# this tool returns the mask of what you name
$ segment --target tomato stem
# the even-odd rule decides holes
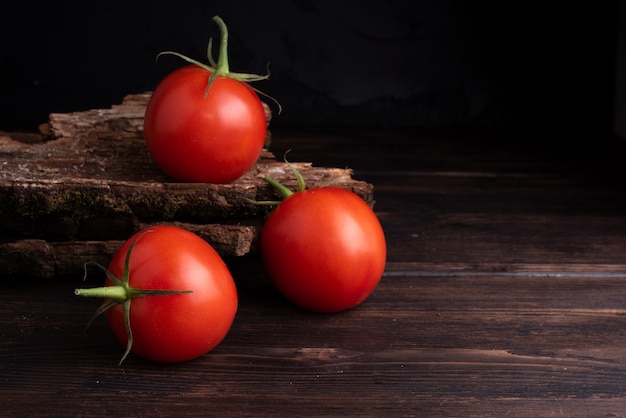
[[[154,232],[154,230],[146,230],[137,237],[131,244],[125,256],[124,267],[121,279],[117,277],[106,268],[98,263],[92,262],[85,263],[85,278],[87,273],[87,266],[91,265],[95,266],[104,272],[108,279],[112,281],[115,285],[92,288],[87,288],[75,289],[75,295],[87,297],[99,297],[105,299],[101,306],[97,309],[89,320],[85,328],[89,327],[96,317],[97,317],[118,304],[123,304],[124,319],[127,336],[127,342],[126,349],[119,363],[120,366],[132,349],[133,340],[130,323],[130,310],[132,299],[141,297],[156,296],[165,296],[189,293],[194,292],[190,290],[150,289],[140,289],[134,288],[129,285],[130,275],[130,257],[135,245],[140,238],[147,233]]]
[[[294,194],[294,192],[276,180],[268,176],[264,176],[263,179],[264,181],[276,189],[280,194],[284,200]],[[297,170],[295,166],[288,161],[287,162],[286,155],[287,151],[284,158],[285,162],[296,178],[298,187],[297,188],[297,193],[306,190],[306,185],[305,180],[301,173]],[[260,205],[278,205],[282,202],[278,201],[257,201],[245,198],[243,199],[253,204]]]
[[[228,52],[228,31],[227,27],[222,19],[218,16],[214,16],[212,19],[218,26],[221,33],[219,54],[215,71],[217,75],[228,75],[230,71],[229,69]]]
[[[77,289],[75,291],[75,295],[89,297],[98,297],[116,300],[117,301],[122,302],[128,299],[128,291],[122,286],[104,286],[104,287]]]
[[[296,178],[298,187],[297,186],[297,191],[304,191],[306,187],[305,180],[301,173],[297,170],[295,166],[287,160],[286,155],[289,151],[285,152],[284,160],[288,167]],[[295,193],[277,181],[267,176],[262,179],[275,188],[281,195],[285,199]]]
[[[87,288],[75,289],[75,295],[87,297],[99,297],[108,299],[112,299],[119,302],[123,302],[129,299],[152,296],[165,296],[179,294],[192,293],[192,290],[176,290],[154,289],[137,289],[129,286],[116,285],[112,286],[107,286],[92,288]]]
[[[213,59],[212,50],[213,41],[210,37],[207,48],[207,58],[210,64],[208,65],[174,51],[163,51],[157,54],[157,59],[163,55],[173,55],[178,57],[189,63],[197,66],[209,72],[210,74],[205,92],[205,98],[208,93],[209,89],[217,76],[223,76],[245,83],[257,93],[273,101],[278,107],[278,113],[282,113],[282,107],[278,100],[248,84],[251,82],[265,80],[269,79],[269,63],[267,74],[263,75],[244,73],[231,72],[229,67],[228,52],[228,30],[226,24],[220,17],[216,15],[212,19],[218,26],[220,30],[220,43],[219,54],[217,62]]]
[[[277,181],[267,176],[263,177],[264,182],[265,181],[273,187],[280,193],[283,198],[284,199],[285,199],[292,195],[294,192],[288,188]]]

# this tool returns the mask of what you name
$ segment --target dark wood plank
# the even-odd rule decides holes
[[[0,398],[6,415],[257,416],[365,417],[454,416],[623,416],[626,403],[626,231],[623,190],[559,160],[525,148],[458,144],[459,138],[433,137],[408,132],[331,130],[329,135],[316,128],[301,134],[289,129],[274,134],[275,152],[293,147],[293,157],[318,165],[349,166],[358,177],[374,184],[375,208],[385,229],[389,247],[388,265],[380,285],[364,305],[333,316],[308,313],[289,304],[274,289],[257,256],[228,258],[239,291],[241,304],[233,327],[223,343],[201,359],[178,365],[158,365],[130,356],[121,368],[116,365],[124,348],[113,338],[102,318],[84,335],[81,330],[98,302],[73,296],[73,287],[99,284],[98,275],[61,280],[3,282],[0,294]]]
[[[338,414],[369,416],[444,416],[506,410],[526,416],[546,416],[546,412],[576,415],[586,400],[606,413],[612,413],[626,395],[623,379],[626,367],[624,350],[626,293],[622,277],[597,280],[590,295],[588,277],[562,277],[550,284],[543,277],[492,276],[487,279],[479,274],[461,277],[403,276],[387,275],[373,296],[362,308],[331,316],[303,313],[282,300],[266,282],[257,284],[254,291],[244,289],[237,319],[226,340],[211,353],[193,362],[172,366],[152,364],[133,357],[120,368],[115,365],[123,348],[114,340],[101,320],[84,335],[81,327],[95,305],[94,301],[73,299],[71,283],[43,284],[35,295],[30,287],[18,286],[0,296],[0,319],[3,324],[13,323],[15,327],[3,329],[1,390],[8,416],[29,411],[52,415],[68,410],[67,399],[71,399],[73,412],[119,414],[131,405],[140,405],[144,416],[168,415],[173,403],[186,406],[181,415],[262,416],[332,416]]]
[[[298,136],[289,129],[275,134],[276,153],[293,144],[293,155],[305,155],[315,164],[338,164],[342,157],[354,171],[355,176],[375,185],[375,207],[387,234],[394,238],[389,242],[390,262],[419,264],[444,270],[450,265],[482,266],[489,265],[488,269],[507,269],[512,265],[532,264],[572,270],[578,264],[584,264],[587,272],[592,264],[620,266],[625,265],[626,233],[626,189],[604,179],[595,168],[602,161],[594,159],[595,152],[589,152],[586,166],[575,163],[586,156],[574,153],[560,158],[540,143],[530,143],[514,136],[494,136],[494,132],[475,132],[466,138],[456,130],[448,137],[441,133],[430,137],[428,130],[411,130],[391,131],[366,129],[344,132],[332,130],[328,137],[321,128]]]

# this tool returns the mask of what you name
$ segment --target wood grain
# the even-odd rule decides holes
[[[85,333],[82,328],[98,302],[73,297],[73,287],[99,284],[103,278],[93,275],[64,280],[3,282],[0,294],[0,401],[7,416],[158,416],[457,417],[569,417],[626,416],[626,252],[623,190],[569,169],[568,164],[525,149],[483,146],[467,154],[468,144],[441,136],[435,141],[416,131],[413,146],[408,133],[384,130],[368,133],[369,140],[363,143],[364,131],[328,130],[340,148],[335,149],[318,128],[298,137],[291,128],[273,133],[277,148],[302,144],[300,156],[317,164],[333,163],[351,143],[347,159],[356,176],[376,187],[376,208],[385,229],[389,248],[387,268],[380,284],[368,300],[353,310],[325,316],[300,310],[284,300],[272,285],[258,256],[226,258],[239,290],[240,305],[232,330],[214,351],[192,362],[175,365],[159,365],[130,356],[122,368],[116,365],[124,348],[115,340],[102,319]],[[412,152],[416,161],[431,161],[423,167],[408,164]]]
[[[222,256],[243,256],[257,252],[256,244],[263,219],[272,208],[255,204],[250,201],[277,200],[277,193],[262,178],[268,176],[295,190],[297,183],[292,171],[284,160],[279,161],[270,150],[264,150],[254,166],[242,177],[233,183],[222,185],[176,182],[163,173],[151,160],[143,139],[143,115],[151,93],[128,95],[121,104],[108,109],[99,109],[63,114],[53,112],[39,137],[17,133],[0,135],[0,252],[7,254],[0,262],[0,274],[7,276],[21,276],[29,274],[43,279],[80,272],[76,268],[89,255],[101,259],[109,257],[112,242],[125,240],[142,227],[164,223],[180,225],[199,233],[209,241]],[[373,206],[373,186],[366,182],[353,179],[350,169],[315,166],[311,163],[294,161],[290,164],[303,175],[308,187],[335,185],[352,191]],[[37,268],[22,268],[30,264]],[[271,115],[268,111],[266,118],[269,122]],[[71,245],[78,241],[85,245]]]

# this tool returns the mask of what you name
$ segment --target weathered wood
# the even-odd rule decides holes
[[[416,134],[412,146],[406,136],[385,130],[370,133],[368,128],[356,133],[331,131],[338,139],[335,147],[324,131],[305,137],[295,137],[294,155],[332,165],[346,148],[351,150],[349,165],[376,186],[376,208],[388,240],[388,264],[382,281],[368,300],[354,309],[334,315],[311,314],[289,304],[270,283],[258,256],[227,258],[238,288],[239,310],[228,336],[211,352],[194,361],[173,365],[154,364],[131,355],[121,368],[116,365],[124,348],[112,335],[103,317],[84,333],[83,326],[100,302],[73,296],[74,287],[102,284],[102,274],[90,274],[84,284],[79,275],[72,280],[0,282],[0,398],[5,416],[107,416],[332,417],[621,417],[626,403],[626,231],[624,189],[590,181],[587,176],[561,172],[558,164],[511,152],[504,155],[488,148],[468,153],[465,141],[435,143]],[[282,134],[276,136],[276,148],[293,146]]]
[[[47,124],[42,125],[40,129],[45,135],[53,139],[64,138],[76,138],[85,136],[108,137],[114,134],[117,138],[126,136],[133,137],[143,132],[143,121],[145,110],[152,93],[146,92],[141,94],[135,94],[126,96],[120,105],[114,105],[109,109],[96,109],[82,112],[62,113],[51,113]],[[271,110],[267,104],[262,102],[265,112],[265,118],[269,126],[272,116]]]
[[[322,316],[298,310],[281,299],[262,276],[262,266],[255,262],[245,276],[236,275],[241,302],[236,320],[226,339],[212,352],[192,362],[176,365],[153,364],[131,355],[121,368],[116,365],[123,349],[101,318],[83,334],[84,324],[98,304],[94,300],[75,299],[71,290],[82,282],[48,283],[8,287],[0,295],[0,363],[4,365],[0,387],[6,415],[13,416],[33,409],[41,414],[59,416],[77,414],[92,416],[104,411],[111,415],[122,415],[131,407],[148,416],[176,416],[184,405],[184,416],[257,416],[274,417],[297,416],[326,417],[346,416],[385,417],[426,416],[501,416],[503,411],[519,417],[560,416],[620,416],[621,410],[614,409],[626,401],[623,321],[626,294],[622,279],[608,277],[603,280],[565,276],[546,282],[545,278],[470,275],[462,277],[418,276],[386,276],[370,299],[361,307],[338,315]],[[100,283],[102,276],[92,273],[86,285]]]
[[[22,239],[9,242],[0,242],[0,271],[5,278],[24,277],[35,277],[45,279],[75,275],[80,272],[86,262],[93,261],[106,266],[115,252],[123,244],[124,240],[78,240],[57,242],[40,239]],[[242,256],[256,252],[256,238],[261,225],[260,220],[257,225],[247,225],[195,224],[176,222],[155,222],[148,224],[139,224],[131,230],[136,230],[162,224],[179,226],[195,233],[211,244],[218,253],[230,256]]]
[[[270,151],[265,150],[253,168],[236,182],[224,185],[174,182],[151,161],[143,139],[143,115],[150,93],[128,96],[121,104],[108,109],[99,109],[66,114],[51,114],[48,123],[41,128],[42,134],[39,141],[29,136],[26,143],[20,135],[0,135],[0,232],[4,238],[4,246],[13,244],[13,254],[19,247],[24,251],[16,260],[27,262],[29,254],[40,254],[40,241],[50,244],[47,251],[55,251],[58,242],[80,241],[91,242],[125,240],[140,226],[161,223],[183,223],[190,229],[209,228],[212,232],[204,234],[223,256],[241,256],[255,251],[255,242],[263,218],[270,208],[253,204],[249,200],[277,200],[276,192],[262,180],[267,175],[292,188],[296,188],[296,180],[285,161],[278,161]],[[367,182],[354,180],[349,169],[315,166],[307,162],[293,162],[293,166],[304,176],[310,188],[331,184],[352,190],[363,198],[368,204],[373,205],[373,186]],[[57,257],[40,272],[64,271],[71,269],[63,263],[66,257]],[[4,271],[22,271],[20,265],[6,266]],[[269,123],[272,114],[268,111],[266,115]],[[82,260],[80,252],[73,255]],[[28,250],[30,243],[37,246]]]

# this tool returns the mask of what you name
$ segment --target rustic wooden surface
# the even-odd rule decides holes
[[[142,227],[161,223],[176,224],[196,232],[212,244],[221,256],[241,256],[257,252],[258,233],[269,207],[251,204],[249,200],[277,200],[277,193],[262,180],[267,175],[292,188],[296,188],[296,180],[283,158],[284,150],[278,160],[270,150],[265,150],[253,168],[234,183],[223,185],[175,182],[167,176],[151,161],[143,140],[143,117],[150,93],[127,96],[122,103],[111,108],[64,114],[51,114],[48,123],[42,126],[42,136],[0,133],[0,250],[4,255],[0,261],[0,274],[18,276],[29,275],[51,278],[59,275],[76,273],[84,262],[94,258],[100,261],[112,257],[111,250]],[[292,160],[295,168],[304,176],[309,187],[332,184],[351,190],[373,205],[373,188],[371,184],[353,179],[350,170],[343,165],[337,168],[314,166],[310,163]],[[271,113],[265,112],[269,124]]]
[[[575,417],[626,416],[626,204],[623,187],[594,167],[589,151],[574,156],[515,141],[503,134],[486,141],[469,133],[340,129],[284,129],[273,132],[276,150],[293,148],[293,160],[311,161],[320,166],[345,166],[353,168],[355,177],[375,184],[376,209],[388,237],[388,266],[379,287],[363,305],[341,314],[321,315],[300,311],[281,298],[270,284],[256,256],[228,258],[240,295],[240,307],[231,331],[222,344],[201,359],[178,365],[158,365],[130,356],[121,368],[116,365],[123,350],[101,319],[84,335],[81,330],[98,303],[72,295],[82,279],[0,281],[0,406],[5,416],[102,416],[417,417],[455,416]],[[86,285],[99,284],[99,277],[89,277]]]

